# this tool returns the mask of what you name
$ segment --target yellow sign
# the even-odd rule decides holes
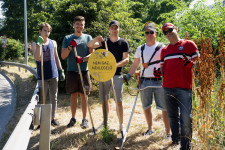
[[[112,53],[104,49],[99,49],[95,51],[94,51],[89,58],[88,63],[88,68],[91,75],[96,81],[103,82],[110,80],[114,75],[116,71],[116,62],[115,58]]]

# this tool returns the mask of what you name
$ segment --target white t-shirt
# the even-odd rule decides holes
[[[149,65],[149,67],[145,69],[143,77],[156,77],[153,74],[154,67],[156,67],[156,69],[160,68],[160,57],[161,51],[164,46],[164,44],[155,54],[151,61],[152,62],[159,61],[151,65]],[[157,41],[155,44],[151,46],[147,46],[145,42],[145,47],[143,51],[143,53],[144,63],[145,63],[149,62],[150,58],[151,58],[153,53],[154,53],[155,49],[159,43]],[[140,63],[142,64],[141,50],[141,46],[139,46],[136,51],[134,57],[135,58],[140,58]],[[139,75],[142,75],[143,67],[141,64],[141,74]]]

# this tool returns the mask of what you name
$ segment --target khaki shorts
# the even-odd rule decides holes
[[[75,92],[83,93],[84,95],[82,84],[79,73],[77,72],[72,71],[68,71],[66,74],[66,91],[68,94],[77,93]],[[90,77],[90,75],[88,71],[82,71],[83,82],[85,87],[84,87],[86,91],[86,94],[89,95],[90,93],[90,91],[92,87]]]

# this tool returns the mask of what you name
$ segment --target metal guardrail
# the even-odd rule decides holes
[[[37,79],[37,73],[36,69],[32,68],[31,66],[19,63],[12,62],[0,61],[0,64],[3,65],[7,65],[20,67],[30,71]]]
[[[30,128],[32,124],[32,119],[33,119],[35,104],[36,106],[39,99],[38,94],[38,84],[37,84],[30,102],[27,107],[25,111],[19,121],[17,125],[9,138],[7,142],[3,148],[3,150],[26,150],[28,146],[32,131]],[[10,62],[0,61],[0,65],[7,65],[20,67],[29,70],[37,79],[37,73],[35,69],[27,65],[18,63]]]
[[[37,105],[38,99],[38,94],[37,96],[38,89],[38,85],[37,85],[34,92],[31,100],[25,111],[22,116],[18,123],[13,132],[9,138],[7,142],[3,148],[3,150],[27,150],[27,149],[30,139],[32,131],[30,128],[32,122],[34,111],[35,105]]]

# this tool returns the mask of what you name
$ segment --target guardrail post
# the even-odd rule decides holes
[[[50,104],[42,104],[41,107],[41,114],[40,135],[39,146],[39,150],[50,150],[50,133],[51,127],[50,123],[51,117],[51,113],[52,105]]]
[[[34,113],[33,124],[36,125],[40,125],[41,113],[41,104],[37,104],[39,105],[36,105],[34,109]]]

